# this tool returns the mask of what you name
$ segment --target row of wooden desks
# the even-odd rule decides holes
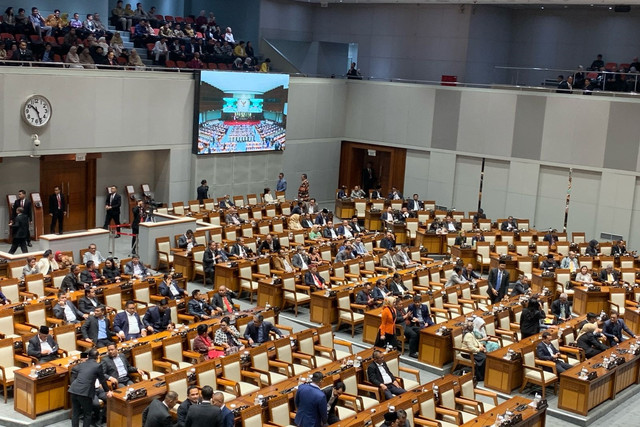
[[[622,352],[628,350],[632,343],[636,345],[637,341],[634,339],[625,341],[617,346],[605,351],[594,357],[583,362],[560,374],[560,389],[558,403],[558,408],[583,415],[587,415],[588,411],[607,400],[616,398],[616,394],[634,384],[640,384],[640,356]],[[625,363],[609,370],[597,365],[602,364],[604,357],[610,358],[612,354],[625,358]],[[595,372],[598,376],[592,380],[582,379],[578,376],[584,367],[589,372]]]
[[[500,404],[494,408],[480,415],[475,419],[463,424],[463,427],[476,427],[493,426],[498,415],[505,414],[508,410],[515,415],[519,414],[522,415],[522,421],[515,425],[519,427],[544,427],[546,420],[546,407],[542,409],[537,409],[529,405],[533,400],[519,396],[515,396]],[[525,409],[517,410],[521,408],[525,405]]]

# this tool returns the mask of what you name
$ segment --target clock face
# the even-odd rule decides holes
[[[42,127],[47,124],[51,117],[52,111],[51,104],[48,99],[43,96],[37,95],[33,95],[27,99],[23,107],[22,116],[26,123],[35,127]]]

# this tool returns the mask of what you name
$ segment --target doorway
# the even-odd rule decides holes
[[[356,184],[364,189],[365,179],[365,168],[369,162],[374,172],[375,181],[382,186],[382,193],[385,197],[389,192],[393,186],[403,193],[406,156],[406,149],[359,143],[347,141],[342,141],[341,152],[339,180],[339,185],[346,185],[350,191]]]
[[[95,216],[96,158],[87,157],[86,161],[75,161],[75,155],[61,155],[57,156],[42,156],[40,164],[40,192],[44,206],[44,226],[47,231],[50,223],[49,210],[49,197],[53,192],[54,187],[58,185],[67,199],[67,214],[64,220],[64,231],[71,231],[86,230],[95,227]]]

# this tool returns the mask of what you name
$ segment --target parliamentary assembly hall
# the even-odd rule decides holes
[[[631,426],[640,417],[640,118],[640,3],[568,1],[314,0],[162,0],[147,1],[4,0],[0,2],[0,232],[0,426],[62,427],[419,426]]]

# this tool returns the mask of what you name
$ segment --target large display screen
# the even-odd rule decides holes
[[[197,98],[197,135],[194,142],[194,153],[200,155],[210,154],[267,151],[282,151],[285,147],[289,76],[285,74],[251,73],[215,71],[201,71]]]

